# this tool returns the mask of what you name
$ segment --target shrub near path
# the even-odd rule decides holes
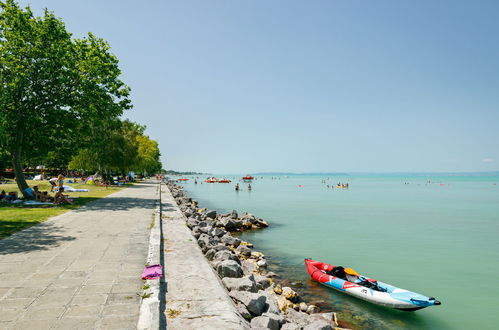
[[[74,200],[72,205],[65,204],[61,205],[51,205],[27,206],[5,203],[0,203],[0,240],[16,232],[45,221],[49,218],[66,212],[70,210],[76,209],[90,202],[108,195],[123,189],[123,187],[109,186],[107,189],[103,186],[81,184],[68,184],[76,189],[88,189],[88,192],[66,192],[71,197],[79,197]],[[50,191],[51,187],[48,181],[34,181],[31,180],[27,182],[31,187],[38,185],[40,191]],[[13,183],[3,184],[0,185],[0,191],[5,190],[6,192],[15,191],[20,195],[17,185],[14,181]],[[53,196],[54,192],[49,194]]]

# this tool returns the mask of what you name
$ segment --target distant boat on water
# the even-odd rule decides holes
[[[247,181],[251,181],[255,178],[254,177],[250,175],[245,175],[247,176],[242,177],[242,180]]]

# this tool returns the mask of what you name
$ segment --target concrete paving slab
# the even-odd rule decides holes
[[[105,329],[114,327],[122,329],[134,328],[138,320],[138,312],[141,299],[139,295],[143,285],[139,275],[145,264],[147,255],[151,220],[159,199],[157,184],[146,183],[135,185],[86,205],[79,209],[54,217],[43,223],[19,232],[0,241],[0,314],[1,329]],[[15,278],[11,277],[12,268],[16,270]],[[112,313],[112,318],[103,315]],[[125,313],[126,317],[116,316]]]

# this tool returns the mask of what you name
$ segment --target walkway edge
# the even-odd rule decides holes
[[[165,323],[166,322],[160,318],[163,313],[159,313],[162,305],[161,300],[162,285],[166,284],[163,277],[155,280],[147,280],[146,284],[150,287],[144,291],[141,303],[139,318],[137,325],[137,330],[153,330],[160,329],[160,324]],[[161,198],[161,184],[158,184],[158,201],[157,206],[153,215],[153,222],[150,233],[149,246],[149,250],[147,260],[147,265],[160,264],[164,267],[162,257],[161,249],[163,234],[161,221],[162,217]]]

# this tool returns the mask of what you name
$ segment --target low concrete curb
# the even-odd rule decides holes
[[[168,280],[168,291],[166,295],[166,311],[168,328],[173,330],[198,329],[237,330],[249,328],[249,323],[243,319],[237,311],[233,302],[218,276],[202,253],[195,239],[186,225],[186,220],[176,203],[167,186],[162,196],[163,213],[165,226],[164,237],[164,259],[167,266],[164,273]]]
[[[153,330],[166,328],[166,320],[164,316],[164,287],[166,286],[165,277],[163,276],[162,278],[154,280],[147,280],[145,284],[149,285],[149,288],[145,290],[141,302],[139,320],[138,319],[137,329],[142,330]],[[162,213],[161,200],[161,184],[158,184],[158,203],[153,217],[153,221],[150,233],[149,250],[147,260],[147,265],[160,264],[164,267],[162,248],[162,240],[163,238],[161,217]]]

